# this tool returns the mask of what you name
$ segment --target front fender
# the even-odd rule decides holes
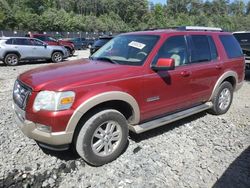
[[[80,105],[77,108],[71,117],[67,125],[66,132],[74,132],[75,129],[79,121],[84,114],[91,109],[101,103],[116,100],[120,100],[125,102],[129,104],[131,107],[133,111],[133,116],[131,120],[131,124],[138,124],[140,120],[140,113],[139,106],[137,102],[134,98],[134,97],[127,93],[119,91],[111,91],[109,92],[105,92],[94,96],[86,100]]]

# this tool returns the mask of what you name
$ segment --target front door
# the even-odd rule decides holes
[[[167,71],[159,71],[157,72],[151,71],[151,73],[145,75],[144,85],[144,102],[142,111],[141,115],[141,119],[144,120],[150,119],[157,116],[162,115],[176,111],[186,108],[190,105],[189,100],[192,92],[190,88],[191,76],[191,72],[188,66],[186,66],[188,61],[188,55],[186,38],[183,34],[178,36],[170,36],[164,43],[161,47],[157,54],[152,63],[156,63],[159,58],[171,58],[175,60],[175,69]]]

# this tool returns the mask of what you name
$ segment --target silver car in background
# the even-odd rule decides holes
[[[60,62],[62,61],[69,56],[68,51],[62,46],[50,46],[38,39],[25,37],[3,37],[5,38],[0,38],[0,60],[4,62],[6,65],[13,66],[18,65],[20,61],[27,60],[38,60],[43,59],[48,60],[52,60],[52,62]]]

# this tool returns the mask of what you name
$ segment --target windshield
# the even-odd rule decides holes
[[[122,36],[118,36],[111,40],[90,57],[92,58],[90,59],[97,60],[101,60],[108,59],[109,62],[114,62],[118,64],[135,65],[137,66],[142,65],[155,45],[159,38],[159,36],[153,35],[120,35]]]

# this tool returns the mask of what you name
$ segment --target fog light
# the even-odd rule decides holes
[[[36,124],[38,130],[42,131],[43,132],[51,133],[51,127],[49,126],[44,125],[40,124]]]

